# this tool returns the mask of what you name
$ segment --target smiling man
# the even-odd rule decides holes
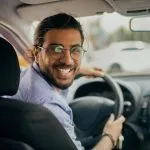
[[[82,58],[85,52],[83,45],[84,37],[81,25],[75,18],[65,13],[61,13],[56,15],[46,18],[40,23],[35,32],[34,41],[34,47],[31,51],[30,50],[33,62],[31,66],[27,69],[21,73],[21,77],[20,82],[19,89],[17,93],[14,97],[17,99],[22,99],[26,101],[42,105],[48,108],[57,118],[63,126],[78,149],[81,150],[85,148],[81,144],[78,140],[75,133],[73,119],[72,111],[67,103],[66,99],[68,88],[72,83],[76,75],[79,71]],[[125,120],[123,116],[114,121],[114,115],[111,115],[103,130],[104,133],[100,141],[94,148],[97,150],[103,149],[108,150],[112,149],[116,144],[116,142],[121,132],[122,127],[124,120]]]
[[[81,61],[81,57],[82,57],[85,51],[82,47],[82,43],[80,34],[78,30],[74,29],[55,29],[48,31],[45,35],[45,39],[42,47],[38,46],[37,45],[37,49],[43,49],[39,52],[35,52],[35,60],[36,62],[39,66],[41,70],[44,74],[50,81],[52,83],[58,88],[63,89],[67,88],[71,85],[76,74],[78,73]]]

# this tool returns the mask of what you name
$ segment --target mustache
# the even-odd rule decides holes
[[[76,67],[73,65],[67,65],[64,63],[59,64],[61,63],[57,64],[54,64],[53,67],[68,68],[74,69]]]

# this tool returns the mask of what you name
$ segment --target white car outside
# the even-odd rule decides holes
[[[109,45],[107,48],[94,52],[93,56],[94,60],[92,60],[90,64],[95,66],[100,67],[106,71],[115,73],[120,72],[133,72],[150,71],[150,44],[140,41],[125,41],[121,42],[117,42]]]

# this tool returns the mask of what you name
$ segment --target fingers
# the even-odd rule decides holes
[[[115,118],[114,114],[111,114],[107,122],[107,124],[109,124],[113,122]]]
[[[115,120],[116,124],[118,122],[119,124],[119,122],[123,123],[125,121],[125,117],[123,116],[122,116]]]
[[[112,123],[113,122],[120,123],[118,122],[123,123],[125,121],[125,117],[123,116],[121,116],[115,120],[115,118],[114,114],[111,114],[107,122],[108,123]]]
[[[79,71],[79,73],[80,73],[88,77],[88,78],[93,77],[91,78],[96,77],[100,77],[104,76],[104,72],[101,68],[95,67],[87,67],[89,68],[85,67],[81,67]]]
[[[104,76],[104,71],[100,68],[98,68],[94,67],[92,73],[94,77],[99,77]]]
[[[96,67],[94,67],[92,68],[96,71],[100,71],[103,72],[104,70],[100,68]]]

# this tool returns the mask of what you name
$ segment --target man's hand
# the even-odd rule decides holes
[[[123,125],[123,123],[125,120],[126,119],[122,116],[115,120],[114,120],[115,118],[113,114],[111,114],[110,117],[105,125],[104,130],[103,128],[103,133],[102,137],[95,147],[91,150],[112,150],[116,144],[118,139],[121,134],[122,129]]]
[[[81,67],[79,73],[90,78],[93,77],[102,77],[104,75],[104,71],[100,68],[94,67]]]
[[[111,135],[116,145],[118,139],[121,134],[122,129],[123,125],[123,123],[125,120],[126,119],[122,116],[115,120],[113,119],[115,118],[113,114],[111,114],[103,130],[104,135],[105,134],[107,134]]]

